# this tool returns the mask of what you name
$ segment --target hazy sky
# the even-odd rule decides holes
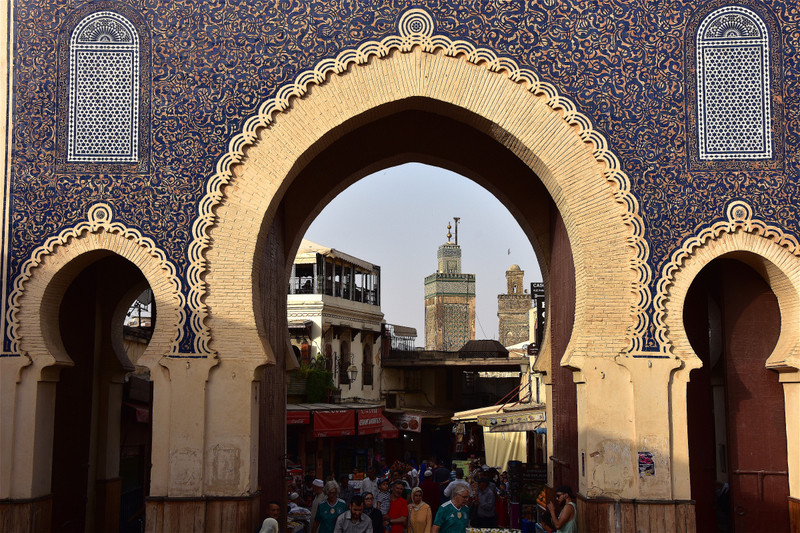
[[[525,272],[525,288],[533,281],[542,281],[535,255],[529,241],[507,209],[491,194],[479,185],[453,172],[417,163],[410,163],[381,171],[362,179],[337,196],[321,213],[309,228],[305,238],[324,246],[331,247],[380,266],[382,275],[381,308],[387,322],[417,328],[417,346],[424,346],[424,278],[437,270],[437,247],[446,242],[447,224],[459,216],[459,244],[462,250],[462,272],[476,274],[476,337],[494,339],[498,338],[497,295],[506,292],[505,270],[517,263]]]

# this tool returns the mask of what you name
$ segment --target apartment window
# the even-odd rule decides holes
[[[372,348],[369,344],[365,344],[363,348],[362,379],[362,386],[373,386],[373,369]]]

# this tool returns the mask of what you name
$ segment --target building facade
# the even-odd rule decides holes
[[[532,298],[523,284],[524,273],[518,265],[513,265],[506,271],[507,287],[507,293],[498,295],[498,333],[501,343],[506,347],[531,340],[530,333]]]
[[[447,242],[439,246],[437,254],[438,271],[426,277],[424,281],[425,295],[425,349],[432,350],[457,351],[468,341],[475,338],[475,275],[462,273],[461,250],[459,245],[450,241],[452,236],[449,232],[450,224],[448,227]]]
[[[728,481],[735,530],[797,531],[800,513],[800,101],[800,13],[794,0],[676,0],[669,2],[550,0],[529,3],[433,0],[421,6],[407,2],[196,2],[176,0],[9,1],[2,12],[3,120],[0,298],[0,509],[3,524],[16,531],[53,531],[69,520],[80,530],[111,530],[118,524],[124,453],[120,444],[126,375],[142,366],[153,387],[145,520],[147,531],[253,531],[269,499],[286,497],[273,481],[285,475],[287,300],[291,264],[310,221],[341,191],[366,174],[409,160],[435,164],[461,173],[491,191],[518,221],[539,257],[548,309],[536,366],[547,382],[548,482],[576,487],[581,531],[715,530],[714,488]],[[149,286],[156,310],[152,336],[142,355],[124,353],[123,318],[132,301]],[[364,205],[365,220],[381,213]]]
[[[380,267],[331,248],[325,247],[303,239],[292,267],[287,304],[287,313],[291,342],[299,364],[309,365],[322,356],[326,368],[333,374],[333,383],[342,399],[380,400],[380,373],[376,363],[379,359],[382,341],[383,315],[380,306]]]

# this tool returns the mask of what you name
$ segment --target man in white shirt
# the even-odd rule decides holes
[[[419,483],[419,472],[413,465],[412,468],[408,473],[409,476],[411,480],[411,487],[417,487]]]
[[[473,493],[469,483],[464,480],[463,477],[464,473],[462,468],[456,468],[456,479],[447,485],[447,486],[444,490],[444,496],[449,499],[451,499],[455,489],[460,486],[465,487],[469,493],[469,497],[473,497]]]
[[[326,499],[326,496],[323,492],[324,482],[320,479],[316,478],[312,483],[313,489],[315,496],[312,502],[310,513],[311,518],[312,522],[316,516],[317,509],[320,503]]]
[[[369,468],[367,471],[367,477],[361,483],[361,487],[360,494],[363,496],[365,493],[369,492],[374,495],[378,493],[378,483],[376,477],[376,473],[374,468]]]

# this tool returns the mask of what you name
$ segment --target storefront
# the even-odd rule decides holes
[[[536,464],[544,465],[546,457],[546,428],[545,424],[546,414],[543,406],[516,410],[507,408],[498,413],[477,415],[477,424],[483,428],[483,432],[487,464],[500,467],[504,470],[508,462],[514,460],[521,461],[531,465]]]
[[[455,413],[452,419],[456,441],[456,450],[460,444],[465,451],[471,446],[470,451],[483,453],[487,464],[501,471],[506,470],[509,461],[517,461],[530,464],[546,464],[546,417],[544,405],[507,406],[496,405]],[[471,449],[477,446],[471,441],[475,441],[482,437],[483,450]]]
[[[450,458],[452,453],[452,436],[450,419],[453,411],[432,408],[428,410],[408,409],[386,409],[386,416],[399,429],[399,439],[385,442],[387,465],[397,460],[406,462],[413,458],[417,465],[422,460],[432,457],[439,458]]]
[[[456,413],[453,418],[456,427],[467,434],[477,431],[483,436],[485,463],[499,471],[507,471],[509,475],[510,518],[512,528],[519,528],[522,519],[532,520],[536,519],[536,497],[547,482],[546,417],[545,406],[540,404],[497,405]]]
[[[383,440],[397,438],[399,430],[382,414],[382,406],[378,405],[349,403],[345,404],[323,404],[287,404],[287,454],[290,460],[302,465],[305,474],[312,474],[323,479],[332,474],[336,476],[357,471],[363,473],[372,464],[377,456],[382,456],[384,447]]]

